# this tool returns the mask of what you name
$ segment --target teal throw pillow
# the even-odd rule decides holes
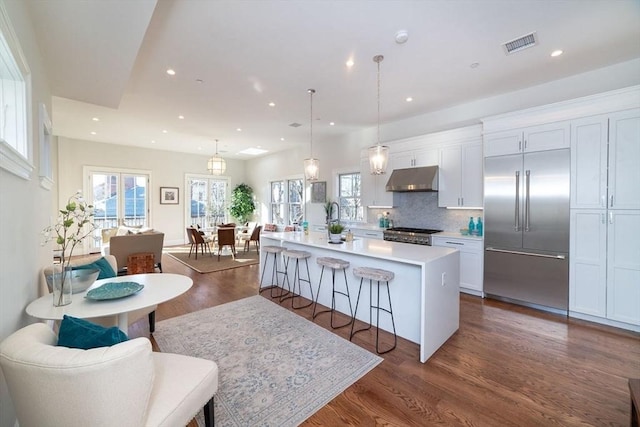
[[[98,280],[101,279],[112,278],[117,276],[117,273],[113,269],[110,263],[103,257],[89,264],[82,265],[73,267],[74,270],[87,269],[96,269],[101,270],[97,278]]]
[[[128,340],[128,336],[115,326],[109,328],[90,322],[86,320],[64,315],[59,330],[57,345],[72,348],[87,349],[110,346],[123,342]]]

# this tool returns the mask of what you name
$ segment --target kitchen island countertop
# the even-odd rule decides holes
[[[265,232],[261,234],[261,246],[276,245],[296,250],[305,250],[313,254],[308,263],[312,286],[302,286],[301,296],[308,299],[317,299],[319,304],[330,307],[332,299],[330,275],[326,274],[321,287],[317,286],[321,269],[316,262],[317,257],[337,257],[349,262],[350,267],[365,266],[384,269],[394,272],[395,277],[389,284],[397,335],[420,345],[420,361],[425,362],[459,327],[459,251],[450,248],[426,246],[357,237],[353,241],[336,244],[329,243],[327,234],[319,232],[310,232],[307,236],[302,232]],[[348,271],[348,285],[351,303],[354,308],[360,282]],[[265,263],[266,252],[260,251],[260,261],[261,277],[272,277],[272,262]],[[344,297],[335,300],[336,310],[350,315],[349,303]],[[370,321],[366,304],[362,304],[355,316],[365,322]],[[380,328],[390,332],[393,330],[389,316],[380,316]],[[341,274],[336,276],[336,286],[344,286]],[[368,300],[368,287],[363,287],[363,302]]]

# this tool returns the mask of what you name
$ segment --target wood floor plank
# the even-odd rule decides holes
[[[441,425],[482,426],[624,426],[629,424],[630,410],[627,378],[640,377],[640,334],[492,300],[462,294],[460,301],[460,329],[425,364],[419,363],[419,346],[401,338],[395,350],[382,356],[385,360],[306,421],[303,426],[341,426],[345,425],[416,426]],[[252,266],[205,274],[198,273],[168,257],[163,257],[164,272],[184,274],[194,279],[194,285],[187,293],[158,307],[156,317],[158,321],[258,294],[259,266]],[[375,331],[357,333],[352,342],[375,353]],[[329,314],[322,314],[313,321],[348,340],[349,328],[332,330],[329,325]],[[150,336],[146,319],[131,326],[130,336]],[[296,311],[283,303],[286,308],[311,321],[312,307]],[[384,331],[381,337],[381,345],[392,345],[392,336]]]

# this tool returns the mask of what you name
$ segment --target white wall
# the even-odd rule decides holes
[[[39,155],[38,124],[38,105],[43,102],[51,113],[51,97],[46,75],[35,39],[35,35],[26,4],[21,0],[4,0],[4,5],[16,34],[32,74],[31,121],[29,140],[33,145],[32,163],[36,166],[30,180],[24,180],[0,168],[0,341],[16,330],[35,321],[24,312],[26,305],[37,297],[39,274],[42,267],[52,262],[51,247],[41,247],[40,232],[48,223],[51,210],[52,193],[40,187],[38,176]],[[6,386],[5,381],[0,372],[0,426],[5,427],[14,426],[15,414]]]
[[[471,101],[467,103],[390,123],[381,124],[380,134],[382,141],[392,141],[481,123],[482,118],[517,110],[549,104],[640,84],[640,58],[600,69],[544,84],[488,98]],[[327,181],[327,196],[335,200],[335,187],[334,179],[336,170],[359,169],[360,150],[375,144],[376,136],[376,126],[334,138],[329,141],[314,141],[314,156],[320,160],[320,181]],[[267,189],[257,193],[261,200],[268,200],[268,187],[262,184],[280,179],[287,174],[301,174],[303,170],[303,159],[308,156],[308,144],[303,148],[281,152],[248,161],[246,181],[256,189],[261,188]],[[307,220],[323,223],[324,215],[321,205],[307,203]],[[260,221],[266,221],[268,216]]]
[[[145,170],[150,172],[150,185],[149,194],[151,205],[151,222],[148,226],[165,233],[165,245],[184,244],[186,238],[185,229],[189,224],[185,224],[184,218],[185,200],[189,200],[189,196],[185,191],[185,174],[208,174],[206,167],[209,156],[180,153],[103,143],[98,143],[59,137],[58,141],[59,149],[59,204],[64,204],[69,196],[79,189],[89,190],[83,188],[83,166],[96,166],[109,168]],[[226,159],[227,169],[224,176],[230,179],[230,193],[235,186],[243,182],[245,174],[245,162],[240,160]],[[159,201],[160,187],[179,187],[179,205],[161,205]]]

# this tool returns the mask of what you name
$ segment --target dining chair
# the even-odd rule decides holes
[[[194,228],[192,227],[187,227],[186,230],[188,239],[190,246],[189,259],[195,247],[197,249],[193,236],[193,232]]]
[[[262,229],[262,225],[258,225],[260,226],[255,227],[252,232],[250,238],[245,240],[244,248],[244,252],[250,251],[250,244],[253,240],[254,244],[255,242],[256,252],[259,253],[260,238],[260,234]]]
[[[236,251],[235,246],[235,227],[219,227],[217,231],[218,243],[218,260],[219,262],[222,249],[226,246],[230,246],[232,256],[235,260]]]
[[[205,256],[207,249],[211,257],[212,253],[210,245],[211,241],[210,237],[199,233],[198,229],[191,229],[192,233],[192,237],[195,243],[195,260],[198,256],[198,247],[200,247],[201,254]]]

